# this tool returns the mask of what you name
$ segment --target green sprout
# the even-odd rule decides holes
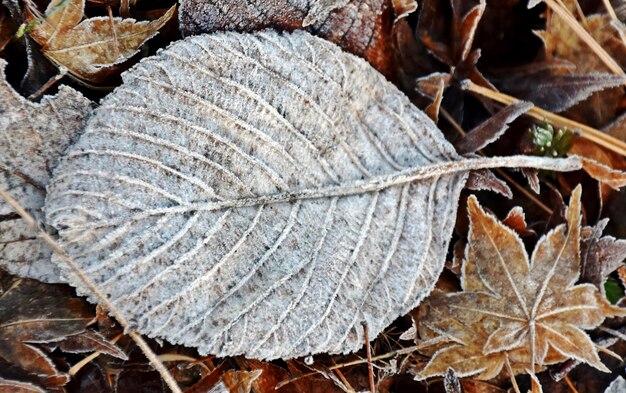
[[[574,133],[564,128],[560,128],[555,132],[554,128],[550,123],[546,123],[542,126],[533,125],[530,131],[533,145],[532,154],[549,157],[564,157],[572,146],[573,142],[572,138]]]

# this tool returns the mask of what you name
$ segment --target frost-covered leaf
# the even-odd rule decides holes
[[[520,101],[507,106],[463,136],[462,138],[455,142],[455,147],[460,154],[473,153],[483,148],[496,140],[508,129],[508,125],[517,118],[533,107],[533,103],[523,102]]]
[[[85,4],[85,0],[51,0],[43,16],[39,16],[31,3],[26,8],[25,23],[33,25],[28,34],[40,45],[45,56],[58,65],[66,68],[73,75],[88,82],[99,83],[116,70],[119,65],[137,53],[143,43],[157,34],[159,29],[175,14],[175,6],[171,7],[163,16],[153,21],[137,21],[131,18],[107,17],[93,17],[82,21]]]
[[[496,176],[493,172],[487,169],[477,170],[470,172],[466,185],[468,189],[477,191],[488,190],[499,193],[504,196],[510,199],[513,195],[511,190],[507,184]]]
[[[581,233],[581,282],[588,282],[593,284],[602,291],[604,291],[604,284],[608,275],[623,265],[626,255],[626,240],[622,239],[617,239],[611,236],[601,236],[608,222],[608,219],[603,219],[593,227],[583,227]]]
[[[0,188],[7,191],[36,217],[42,219],[41,209],[44,203],[45,192],[52,170],[65,150],[73,141],[84,124],[85,118],[91,109],[90,101],[71,88],[62,85],[58,94],[50,97],[44,97],[40,103],[33,103],[20,96],[6,81],[4,76],[5,60],[0,60],[0,153]],[[55,282],[59,281],[59,271],[50,260],[51,251],[47,245],[39,239],[37,233],[18,217],[4,200],[0,203],[0,266],[13,274]]]
[[[573,74],[556,74],[542,69],[540,72],[512,74],[508,74],[506,78],[490,79],[499,89],[519,99],[527,100],[544,109],[555,112],[561,112],[588,98],[592,94],[608,88],[618,87],[626,82],[626,78],[622,76],[606,73],[592,72],[584,74],[579,73]]]
[[[626,172],[612,168],[597,161],[587,158],[582,158],[583,168],[591,177],[597,180],[601,183],[607,185],[615,190],[618,190],[626,185]]]
[[[432,288],[442,268],[455,217],[458,199],[469,170],[500,166],[537,166],[547,169],[573,170],[581,165],[576,159],[557,160],[534,157],[462,158],[431,121],[366,62],[343,51],[332,43],[300,31],[289,35],[269,31],[253,34],[226,33],[190,37],[143,61],[124,76],[125,83],[105,99],[55,172],[46,203],[47,222],[58,230],[63,247],[140,332],[198,348],[203,353],[261,358],[295,357],[319,352],[345,353],[362,347],[364,321],[372,338],[396,318],[414,308]],[[80,282],[69,270],[66,277],[84,291]]]
[[[567,213],[567,224],[561,224],[540,239],[529,261],[524,245],[516,233],[506,227],[481,208],[475,197],[471,196],[468,202],[470,221],[470,234],[461,280],[462,292],[434,295],[424,304],[420,322],[420,336],[425,342],[439,340],[436,345],[425,351],[433,357],[417,377],[421,379],[437,375],[445,375],[446,367],[452,367],[462,376],[477,374],[479,379],[490,379],[499,374],[508,358],[515,373],[529,372],[571,358],[583,361],[603,371],[608,371],[601,362],[593,343],[584,330],[598,327],[606,317],[626,314],[625,310],[611,306],[596,287],[588,284],[575,284],[580,275],[580,186],[574,190]]]
[[[242,1],[218,0],[181,0],[179,14],[181,31],[186,35],[224,31],[251,32],[268,28],[290,31],[303,28],[340,46],[345,50],[362,57],[369,61],[374,67],[387,76],[392,76],[394,67],[391,31],[393,16],[390,2],[386,0],[268,0]],[[410,0],[397,3],[397,12],[408,13],[414,6]]]
[[[23,382],[12,380],[5,379],[0,377],[0,393],[45,393],[45,390],[37,386],[27,382]]]

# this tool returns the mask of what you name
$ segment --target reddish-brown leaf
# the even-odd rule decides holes
[[[45,390],[37,386],[30,383],[4,379],[0,377],[0,393],[45,393]]]
[[[201,0],[182,0],[179,13],[181,31],[186,35],[224,31],[249,32],[269,28],[290,31],[303,28],[312,33],[335,43],[347,51],[365,58],[379,71],[389,77],[393,77],[394,59],[391,36],[393,19],[393,9],[387,0],[314,0],[306,2],[297,2],[285,0],[251,1]],[[412,7],[411,0],[396,4],[398,10],[404,14],[410,12]]]
[[[0,52],[2,52],[6,46],[11,40],[17,30],[17,25],[11,17],[8,9],[4,5],[0,4]]]
[[[528,228],[525,217],[525,214],[522,208],[518,206],[512,208],[502,222],[506,226],[514,230],[518,235],[523,237],[535,234],[534,230]]]

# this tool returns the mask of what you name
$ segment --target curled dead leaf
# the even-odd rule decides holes
[[[25,8],[25,23],[33,25],[28,34],[40,45],[45,56],[60,67],[64,67],[69,73],[78,78],[93,83],[100,83],[113,73],[121,71],[121,64],[137,53],[143,43],[157,34],[159,29],[175,14],[176,6],[172,6],[164,15],[153,21],[137,21],[131,18],[107,17],[95,17],[82,20],[86,0],[51,0],[43,16],[35,9],[32,3],[28,2]]]

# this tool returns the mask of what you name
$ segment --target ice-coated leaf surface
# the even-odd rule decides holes
[[[358,350],[364,341],[363,322],[373,338],[394,319],[415,307],[431,290],[442,268],[456,214],[457,200],[470,170],[507,164],[507,159],[461,158],[432,122],[389,82],[364,61],[326,41],[301,31],[284,35],[270,31],[253,34],[227,33],[190,37],[149,58],[124,75],[124,84],[102,101],[79,140],[64,157],[49,188],[46,207],[47,222],[58,229],[63,247],[140,332],[198,348],[200,352],[222,355],[244,354],[253,358],[285,358],[323,352],[337,353]],[[521,162],[508,164],[570,169],[580,167],[577,161],[521,157]],[[80,282],[66,271],[71,282],[81,288]]]
[[[5,61],[0,59],[0,188],[6,190],[37,218],[42,218],[41,210],[45,196],[45,188],[48,183],[53,167],[84,125],[85,118],[91,109],[90,101],[71,88],[62,86],[58,94],[51,97],[44,97],[40,103],[30,102],[14,91],[4,78]],[[15,215],[13,209],[3,201],[0,201],[0,267],[14,274],[51,282],[59,282],[59,270],[50,262],[51,250],[26,223]]]

